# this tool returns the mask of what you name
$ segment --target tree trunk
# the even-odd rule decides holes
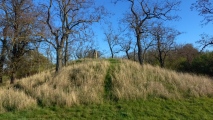
[[[159,47],[159,60],[158,58],[160,65],[160,67],[163,68],[164,66],[164,62],[161,49]]]
[[[68,55],[68,38],[66,38],[65,45],[65,49],[64,62],[64,66],[67,66],[68,58],[69,58]]]
[[[4,83],[3,82],[2,78],[3,80],[3,74],[4,68],[3,68],[6,56],[6,54],[7,46],[5,45],[7,45],[6,40],[5,38],[2,42],[2,48],[1,52],[0,65],[0,83]]]
[[[19,57],[18,49],[18,45],[16,44],[13,45],[12,54],[11,52],[12,55],[10,63],[10,84],[13,84],[15,81],[15,75],[16,73],[18,60],[20,56]]]
[[[112,47],[110,46],[111,58],[114,58],[114,55]]]
[[[159,51],[159,57],[160,67],[163,68],[164,66],[164,62],[162,58],[162,53],[163,52]]]
[[[130,59],[130,57],[128,51],[129,50],[126,50],[126,54],[128,59]]]
[[[137,40],[138,52],[138,56],[139,62],[142,66],[143,64],[142,51],[141,40],[140,42],[141,37],[140,33],[136,31],[137,35]]]
[[[15,72],[13,70],[10,77],[10,84],[14,84],[15,80]]]
[[[161,39],[159,35],[157,35],[157,42],[158,56],[158,60],[160,64],[160,67],[163,68],[164,66],[164,61],[162,56],[161,43],[160,39]]]
[[[3,61],[2,57],[1,55],[0,68],[0,83],[3,83],[3,79],[2,81],[3,77],[3,70],[4,72],[3,68],[4,60]]]
[[[134,52],[133,56],[134,54],[133,58],[134,56],[134,61],[136,61],[136,50],[137,44],[135,44],[134,51]]]
[[[63,49],[62,48],[64,47],[58,46],[56,50],[56,72],[58,72],[62,69],[63,59],[63,52],[62,51]]]
[[[111,58],[114,58],[114,54],[112,52]]]
[[[4,30],[3,28],[3,33],[4,39],[2,41],[2,48],[1,52],[0,65],[0,83],[3,83],[3,77],[4,67],[4,63],[6,58],[7,44],[7,38],[6,40],[7,36],[7,32],[8,26],[5,26]]]

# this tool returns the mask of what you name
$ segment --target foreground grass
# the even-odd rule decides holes
[[[184,100],[168,100],[156,98],[145,100],[134,100],[126,101],[110,102],[106,102],[102,104],[98,104],[82,105],[64,108],[56,107],[49,107],[39,108],[28,110],[12,112],[8,112],[0,115],[0,119],[142,119],[146,120],[151,119],[170,119],[175,120],[184,119],[199,120],[203,119],[210,120],[213,118],[213,99],[209,98],[196,98]]]

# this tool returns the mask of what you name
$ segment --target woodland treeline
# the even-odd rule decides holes
[[[55,67],[56,74],[73,59],[103,57],[107,53],[100,51],[102,50],[96,46],[94,39],[94,32],[92,29],[92,25],[98,23],[105,24],[103,29],[105,40],[108,44],[110,51],[111,58],[120,57],[132,60],[137,61],[142,65],[146,63],[157,65],[171,69],[184,72],[190,72],[198,74],[213,75],[213,52],[205,52],[205,48],[213,44],[213,38],[209,35],[202,35],[201,39],[197,42],[203,47],[200,51],[191,44],[180,45],[175,42],[178,36],[182,34],[182,33],[174,28],[167,26],[166,22],[176,20],[180,17],[174,13],[179,10],[180,0],[161,0],[157,1],[153,0],[112,0],[112,4],[121,4],[125,2],[129,4],[128,12],[119,20],[121,24],[115,29],[110,21],[106,21],[110,14],[103,6],[96,5],[97,0],[49,0],[45,1],[33,0],[0,0],[0,83],[9,78],[12,85],[16,79],[28,76],[54,67]],[[213,16],[213,3],[205,0],[197,0],[190,6],[192,10],[196,10],[204,18],[203,22],[207,25],[212,24]],[[123,57],[118,55],[122,52],[126,54]]]

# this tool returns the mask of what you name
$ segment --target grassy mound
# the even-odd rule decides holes
[[[19,110],[23,109],[36,108],[37,106],[48,107],[56,106],[61,107],[69,107],[78,105],[101,104],[105,103],[108,101],[114,101],[137,100],[141,99],[145,100],[151,98],[162,98],[171,100],[176,99],[192,98],[209,97],[213,97],[213,81],[209,78],[201,76],[180,73],[148,65],[141,66],[138,63],[126,60],[119,60],[111,59],[109,60],[84,60],[74,63],[69,66],[64,68],[61,72],[56,75],[54,72],[48,71],[32,76],[20,80],[8,90],[4,87],[0,91],[0,112]],[[3,102],[8,101],[10,102]]]
[[[102,103],[103,101],[104,88],[103,90],[104,82],[104,80],[109,63],[110,62],[104,61],[86,61],[83,63],[79,63],[71,65],[63,69],[61,72],[56,75],[53,73],[48,72],[40,74],[27,78],[20,80],[17,84],[16,82],[15,88],[23,91],[28,95],[32,97],[37,100],[38,104],[38,105],[43,106],[62,106],[60,107],[67,106],[71,106],[81,104],[98,103]]]

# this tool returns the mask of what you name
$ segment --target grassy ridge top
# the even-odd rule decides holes
[[[0,112],[33,108],[40,106],[51,106],[68,107],[76,105],[101,104],[107,101],[131,100],[155,98],[173,99],[177,99],[207,97],[213,97],[213,83],[212,79],[206,77],[187,74],[180,73],[148,65],[141,66],[138,63],[126,60],[121,60],[112,59],[108,60],[82,60],[72,64],[69,66],[64,68],[61,72],[56,75],[52,72],[48,71],[19,80],[15,85],[9,88],[2,87],[0,91]]]

